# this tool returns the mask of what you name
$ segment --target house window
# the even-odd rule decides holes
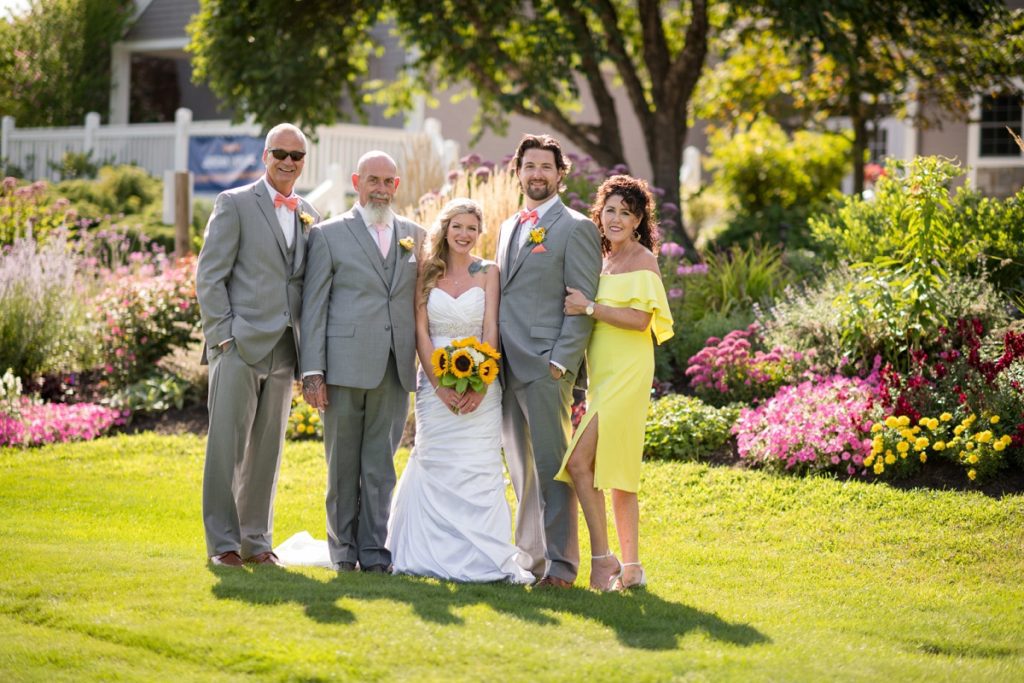
[[[981,107],[980,138],[980,157],[1021,156],[1022,152],[1006,129],[1008,127],[1020,137],[1022,129],[1022,99],[1020,95],[986,96],[982,98]]]
[[[869,163],[884,165],[886,157],[888,156],[887,148],[888,142],[888,131],[884,128],[876,125],[873,129],[869,129],[868,134],[867,147],[869,154]]]

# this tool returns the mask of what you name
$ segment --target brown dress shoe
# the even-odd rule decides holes
[[[276,554],[271,551],[266,551],[246,559],[245,562],[251,564],[283,566]]]
[[[388,574],[392,573],[392,566],[390,565],[376,564],[378,565],[371,565],[361,568],[361,572],[371,573]]]
[[[239,568],[243,566],[242,560],[238,552],[234,551],[228,551],[209,558],[210,563],[216,566],[238,567]]]
[[[336,563],[333,568],[340,573],[356,572],[356,562],[341,561],[343,562]]]
[[[573,587],[572,583],[557,577],[548,575],[541,578],[534,586],[537,588],[554,588],[567,589]]]

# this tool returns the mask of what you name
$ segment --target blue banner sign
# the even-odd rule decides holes
[[[265,170],[261,159],[263,150],[264,139],[260,137],[235,135],[227,136],[192,136],[189,140],[189,170],[194,176],[194,192],[199,193],[216,193],[253,182],[259,178]]]

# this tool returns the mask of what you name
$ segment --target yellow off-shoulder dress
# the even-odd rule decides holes
[[[663,284],[658,274],[646,269],[626,273],[601,275],[595,302],[613,307],[627,307],[653,313],[648,328],[642,331],[624,329],[596,320],[587,350],[589,379],[587,411],[573,437],[555,479],[572,484],[566,465],[578,440],[594,416],[599,415],[597,449],[594,466],[594,485],[598,490],[611,488],[633,492],[638,491],[645,429],[654,372],[654,339],[659,345],[673,336],[673,322]]]

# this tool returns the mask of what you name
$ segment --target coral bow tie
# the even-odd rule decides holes
[[[538,220],[538,214],[536,210],[532,210],[528,211],[524,209],[519,212],[519,216],[521,224],[532,223],[536,223]]]
[[[295,211],[299,202],[299,198],[296,196],[286,197],[279,193],[274,196],[274,205],[275,209],[280,208],[281,205],[285,205],[290,211]]]

